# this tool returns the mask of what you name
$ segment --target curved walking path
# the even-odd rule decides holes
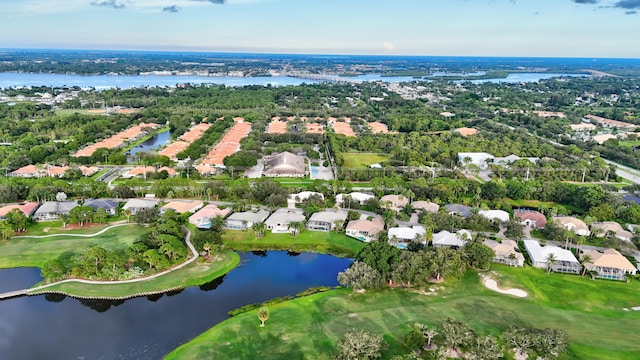
[[[32,288],[14,291],[0,294],[0,299],[1,299],[24,295],[30,295],[34,292],[41,291],[53,286],[65,283],[76,283],[105,285],[118,284],[123,284],[139,282],[150,280],[167,274],[182,268],[196,261],[199,256],[198,252],[190,241],[191,232],[187,227],[187,234],[185,238],[185,242],[194,256],[179,265],[158,273],[148,276],[128,280],[106,281],[96,280],[74,279],[67,279]],[[97,236],[112,228],[129,224],[119,224],[108,227],[97,233],[93,234],[81,235],[85,237]],[[47,235],[50,236],[55,236],[59,234]]]
[[[62,236],[67,237],[91,237],[98,236],[114,228],[123,226],[134,225],[130,223],[120,223],[122,224],[117,224],[109,226],[95,233],[91,234],[67,234],[61,233],[57,234],[39,235],[32,235],[14,236],[13,239],[24,238],[41,239],[45,238]]]

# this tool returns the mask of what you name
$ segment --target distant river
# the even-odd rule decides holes
[[[289,254],[283,250],[274,252],[241,253],[241,265],[226,275],[200,287],[190,287],[181,291],[120,301],[94,300],[82,300],[56,295],[27,296],[0,301],[0,359],[20,360],[49,359],[56,360],[61,359],[160,359],[164,355],[213,326],[228,318],[227,311],[251,303],[255,303],[281,296],[292,295],[314,286],[337,286],[337,273],[347,268],[353,260],[314,253]],[[39,269],[31,268],[0,270],[0,290],[11,291],[32,286],[40,280]]]
[[[55,74],[19,73],[0,73],[0,88],[38,86],[60,87],[67,86],[77,86],[83,88],[93,88],[100,90],[115,88],[125,89],[134,87],[157,86],[161,87],[168,86],[175,86],[182,83],[201,84],[223,84],[229,86],[267,85],[282,86],[317,83],[320,81],[290,77],[281,76],[267,77],[228,77],[178,76],[158,76],[154,75],[142,76],[120,75],[77,75]],[[524,82],[533,82],[554,77],[585,77],[581,74],[545,73],[511,73],[506,78],[492,79],[470,80],[475,83],[492,82],[507,82],[511,83]],[[348,80],[395,83],[400,82],[408,82],[420,80],[410,76],[383,77],[379,74],[366,74],[342,78]],[[481,73],[469,73],[465,76],[477,75]]]
[[[154,86],[162,87],[167,86],[175,86],[182,83],[201,84],[223,84],[228,86],[267,85],[277,86],[298,85],[304,83],[317,83],[317,81],[290,77],[277,76],[269,77],[230,77],[226,76],[220,77],[186,76],[162,76],[150,75],[142,76],[120,75],[78,75],[56,74],[22,73],[0,73],[0,88],[34,86],[47,86],[51,87],[78,86],[82,88],[88,88],[92,87],[98,90],[117,88],[125,89],[137,87]]]

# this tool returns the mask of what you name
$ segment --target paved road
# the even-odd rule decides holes
[[[611,165],[616,165],[616,175],[617,175],[636,184],[640,184],[640,171],[634,169],[605,159],[605,162]]]

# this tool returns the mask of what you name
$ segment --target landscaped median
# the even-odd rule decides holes
[[[336,342],[347,332],[357,329],[367,330],[375,334],[382,334],[389,345],[384,357],[408,353],[401,341],[409,330],[408,326],[417,322],[436,326],[449,316],[464,323],[481,335],[498,335],[512,326],[565,329],[569,335],[569,351],[562,357],[568,359],[588,359],[635,360],[640,350],[637,335],[640,330],[640,311],[631,311],[631,305],[636,304],[640,286],[638,282],[627,283],[592,280],[574,275],[550,274],[531,268],[511,268],[500,266],[490,274],[502,284],[524,289],[531,295],[523,299],[497,293],[485,288],[481,283],[477,272],[469,270],[461,281],[434,285],[431,291],[422,292],[399,289],[389,289],[358,294],[346,289],[333,290],[269,306],[270,318],[262,328],[256,310],[238,315],[221,323],[169,354],[166,359],[313,359],[330,359],[337,351]]]
[[[343,234],[332,231],[328,232],[323,232],[305,231],[295,236],[288,234],[279,234],[265,233],[264,237],[256,238],[252,230],[246,231],[226,231],[223,235],[224,244],[229,248],[240,251],[267,250],[285,250],[299,252],[309,252],[324,253],[344,257],[354,257],[357,252],[365,246],[365,244],[357,240],[350,238]]]
[[[29,291],[28,295],[35,295],[45,293],[57,293],[79,298],[104,299],[123,299],[154,294],[205,284],[227,273],[236,267],[240,261],[239,255],[235,252],[226,250],[219,253],[218,260],[208,263],[195,262],[179,269],[155,278],[143,281],[124,283],[112,283],[91,284],[76,282],[61,283],[33,291]]]

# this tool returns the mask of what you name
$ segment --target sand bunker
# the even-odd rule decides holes
[[[504,294],[510,295],[522,298],[527,297],[528,295],[526,291],[519,289],[501,289],[498,285],[496,280],[490,278],[486,278],[483,280],[483,284],[489,289],[499,293]]]

